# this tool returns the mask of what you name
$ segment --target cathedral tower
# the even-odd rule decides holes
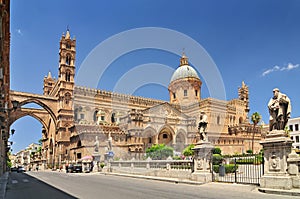
[[[59,57],[59,63],[58,84],[58,88],[57,95],[59,99],[58,119],[60,122],[58,125],[59,129],[67,132],[69,127],[73,126],[74,117],[73,104],[74,79],[75,73],[75,66],[76,44],[76,38],[71,38],[69,30],[67,30],[66,35],[63,34],[60,40]],[[60,136],[63,137],[65,136]]]

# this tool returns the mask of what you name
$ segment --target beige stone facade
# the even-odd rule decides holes
[[[189,65],[187,56],[183,54],[179,62],[179,66],[172,76],[168,89],[170,101],[165,101],[128,95],[101,90],[76,86],[74,82],[76,51],[76,39],[72,38],[69,31],[61,36],[59,54],[59,71],[58,78],[54,79],[50,72],[44,79],[44,94],[40,95],[11,91],[11,99],[19,101],[21,106],[30,103],[35,103],[44,108],[40,110],[23,108],[19,109],[14,116],[15,120],[26,115],[31,115],[40,121],[43,125],[42,133],[43,137],[42,155],[44,163],[50,167],[57,167],[63,164],[80,160],[100,153],[102,161],[108,152],[109,144],[108,139],[112,137],[112,149],[115,155],[114,159],[129,159],[133,158],[140,159],[144,157],[145,150],[153,144],[163,143],[174,148],[176,152],[181,152],[188,145],[197,142],[198,127],[200,111],[204,111],[208,117],[208,124],[207,133],[209,141],[215,146],[221,148],[224,154],[242,153],[251,148],[252,139],[254,140],[255,152],[259,152],[261,136],[259,128],[253,129],[246,118],[249,112],[249,89],[243,82],[237,93],[239,98],[227,101],[210,98],[201,99],[201,89],[202,83],[195,69]]]
[[[8,123],[9,115],[9,111],[8,109],[12,106],[9,102],[10,77],[9,57],[10,53],[10,0],[0,0],[0,58],[0,132],[0,156],[1,154],[0,161],[0,177],[6,170],[6,161],[7,157],[8,147],[7,143],[9,135],[9,121]]]

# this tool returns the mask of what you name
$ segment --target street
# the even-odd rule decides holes
[[[129,199],[137,198],[141,199],[156,198],[172,199],[176,198],[180,199],[205,198],[210,199],[219,198],[238,199],[242,198],[249,199],[255,198],[276,199],[295,198],[291,196],[276,195],[261,193],[257,191],[257,187],[253,186],[237,184],[211,183],[201,185],[179,184],[158,181],[115,176],[111,175],[104,175],[100,173],[68,173],[53,171],[48,171],[44,172],[10,173],[6,196],[7,199],[22,198],[26,199],[43,198],[53,198],[57,199],[64,198],[74,198],[91,199],[95,198],[116,199],[120,198],[125,199]]]
[[[26,199],[41,198],[45,199],[58,198],[73,199],[76,197],[73,197],[43,182],[25,173],[10,172],[9,177],[7,185],[6,197],[4,198],[14,199],[18,199],[22,198]]]

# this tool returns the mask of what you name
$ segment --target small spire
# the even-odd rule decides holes
[[[50,70],[48,73],[47,79],[51,79],[52,77]]]
[[[184,53],[183,51],[182,56],[180,60],[180,66],[187,65],[188,65],[188,58],[185,54],[185,51]]]
[[[68,28],[66,34],[65,39],[70,39],[70,33]]]

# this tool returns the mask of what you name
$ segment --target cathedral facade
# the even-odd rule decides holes
[[[72,39],[69,30],[63,34],[60,41],[59,60],[59,70],[58,79],[53,79],[50,72],[44,79],[44,95],[58,97],[58,113],[56,129],[50,129],[53,133],[43,130],[43,153],[48,163],[64,163],[81,160],[87,157],[91,157],[95,151],[95,142],[99,143],[97,151],[102,159],[108,150],[108,139],[112,138],[112,148],[115,159],[142,159],[147,148],[155,144],[165,144],[172,147],[179,153],[190,144],[197,142],[198,128],[200,117],[200,112],[205,112],[208,118],[207,135],[210,142],[217,147],[221,148],[223,154],[244,153],[251,148],[251,144],[254,140],[254,153],[260,150],[259,142],[261,137],[259,128],[253,128],[248,121],[249,107],[249,89],[243,82],[237,93],[237,98],[228,101],[210,98],[201,99],[201,90],[202,82],[194,68],[189,65],[188,58],[184,53],[180,59],[179,65],[171,77],[167,92],[169,92],[170,100],[165,101],[128,95],[101,90],[76,86],[74,80],[75,73],[76,39]]]

